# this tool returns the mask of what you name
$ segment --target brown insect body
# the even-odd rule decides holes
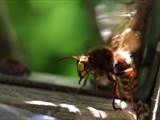
[[[88,53],[88,54],[90,57],[90,63],[92,67],[92,69],[96,70],[97,69],[102,70],[100,71],[111,72],[113,71],[113,56],[112,51],[108,50],[110,49],[104,48],[98,48],[100,49],[96,49]]]
[[[137,13],[130,17],[128,22],[122,30],[117,32],[111,36],[109,40],[106,42],[104,47],[94,49],[85,54],[78,56],[68,57],[77,60],[77,70],[80,78],[79,83],[80,84],[82,80],[84,80],[83,84],[81,88],[85,86],[88,77],[91,72],[93,71],[95,73],[93,74],[95,81],[98,76],[102,76],[104,73],[108,78],[114,85],[114,98],[117,98],[125,100],[133,103],[134,99],[134,94],[137,89],[138,82],[136,78],[137,78],[137,72],[134,61],[132,57],[132,53],[135,53],[140,48],[142,36],[142,32],[144,31],[145,23],[148,16],[150,6],[147,2],[147,0],[144,0],[144,4],[140,3],[143,5],[136,8]],[[116,108],[115,105],[114,100],[116,99],[113,99],[113,108],[118,109],[122,109],[120,108]],[[142,8],[140,7],[144,7],[144,9]]]
[[[138,82],[136,79],[137,77],[137,71],[132,57],[132,53],[136,52],[139,49],[141,41],[142,36],[141,31],[141,27],[137,27],[140,22],[139,21],[140,14],[142,18],[142,22],[145,17],[143,15],[144,11],[137,11],[137,14],[133,15],[129,20],[127,25],[125,25],[125,26],[121,32],[115,33],[105,45],[104,47],[94,49],[90,51],[86,54],[82,54],[81,56],[78,56],[77,63],[77,70],[79,74],[80,78],[80,82],[79,83],[84,79],[84,83],[83,83],[82,87],[84,87],[89,74],[94,70],[94,74],[93,74],[95,81],[98,76],[102,76],[103,74],[107,75],[109,81],[110,79],[114,85],[114,97],[126,100],[130,102],[133,102],[134,98],[134,94],[137,88]],[[80,59],[83,58],[87,57],[87,60]],[[80,71],[80,66],[83,66],[83,70],[81,69]],[[113,103],[113,106],[116,110],[116,108]]]
[[[94,79],[96,82],[96,78],[103,75],[104,74],[109,78],[107,79],[114,83],[115,97],[121,98],[125,99],[129,101],[132,101],[133,98],[131,93],[133,93],[135,87],[134,84],[138,82],[135,79],[137,76],[136,70],[134,64],[132,63],[127,63],[124,58],[117,58],[117,63],[115,63],[114,50],[109,49],[111,48],[101,47],[103,48],[98,48],[91,51],[84,55],[82,55],[83,57],[87,56],[88,57],[88,61],[87,62],[83,64],[83,61],[81,61],[84,66],[87,65],[88,69],[89,68],[86,74],[88,76],[93,70],[94,72],[93,77],[94,75]],[[78,73],[79,71],[80,80],[80,81],[84,78],[86,78],[80,73],[83,72],[78,70],[80,69],[77,66]],[[86,79],[84,79],[85,83],[81,86],[84,87],[86,83]],[[84,71],[86,67],[85,66],[83,71]],[[80,56],[79,56],[80,58],[82,57]],[[77,64],[79,62],[78,60]]]

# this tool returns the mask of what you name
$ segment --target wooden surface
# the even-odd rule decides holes
[[[76,79],[65,77],[54,75],[43,73],[38,73],[33,72],[30,76],[14,76],[2,74],[0,72],[0,83],[13,85],[29,87],[30,88],[36,88],[48,90],[53,91],[60,91],[70,93],[75,93],[92,96],[95,96],[95,94],[93,90],[94,89],[92,85],[91,85],[89,80],[88,80],[86,85],[83,89],[79,90],[80,86],[78,83],[78,79]],[[99,97],[110,97],[110,99],[113,95],[111,94],[113,93],[106,90],[102,90],[98,89],[96,96]]]
[[[0,119],[2,119],[1,110],[1,104],[4,105],[9,105],[9,107],[14,107],[11,109],[15,109],[21,116],[30,117],[30,113],[34,114],[35,115],[39,114],[48,115],[54,117],[55,117],[59,120],[134,120],[133,116],[126,110],[117,111],[113,110],[112,105],[112,101],[111,99],[95,97],[91,96],[84,95],[80,95],[76,92],[74,92],[78,89],[73,88],[69,89],[73,91],[67,92],[65,93],[65,88],[64,90],[63,92],[59,92],[55,89],[46,89],[46,85],[45,83],[43,88],[43,83],[42,81],[39,87],[39,82],[37,82],[37,88],[36,86],[36,82],[31,80],[32,81],[27,81],[27,79],[17,78],[10,77],[8,80],[6,76],[6,83],[4,77],[0,76]],[[74,108],[72,107],[76,107],[77,112],[73,112]],[[70,106],[72,109],[66,108],[66,106]],[[54,86],[54,83],[52,87],[56,87],[58,85]],[[66,87],[62,86],[58,86],[60,87],[64,88]],[[58,79],[56,80],[62,80],[60,79],[56,78]],[[66,90],[69,88],[68,86]],[[19,119],[23,119],[23,117]],[[17,82],[15,82],[16,80],[17,79]],[[13,80],[12,82],[10,81]]]
[[[53,116],[57,118],[59,119],[57,120],[131,120],[133,116],[131,116],[128,112],[124,111],[117,111],[113,110],[111,103],[111,100],[107,99],[88,96],[84,96],[76,94],[68,94],[54,91],[50,91],[32,88],[23,87],[11,85],[8,85],[0,84],[0,102],[3,104],[16,107],[36,114],[43,114]],[[75,106],[79,111],[80,112],[70,112],[69,109],[64,107],[63,105]],[[98,114],[96,118],[96,112],[94,116],[92,109],[98,111]],[[30,102],[36,101],[35,100],[39,102],[34,103],[34,104]],[[47,103],[48,105],[45,104]],[[1,120],[1,115],[0,118]]]

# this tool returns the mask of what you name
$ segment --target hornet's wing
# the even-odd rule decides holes
[[[138,48],[139,49],[141,42],[141,29],[140,29],[136,26],[141,26],[139,21],[141,17],[143,22],[143,19],[145,14],[143,9],[139,9],[139,5],[140,3],[137,4],[132,2],[132,4],[125,4],[119,3],[115,1],[111,0],[105,0],[105,1],[95,7],[97,24],[100,31],[101,36],[104,42],[105,42],[105,46],[115,50],[120,49],[126,50],[131,52],[135,52]],[[142,7],[145,6],[144,4]]]

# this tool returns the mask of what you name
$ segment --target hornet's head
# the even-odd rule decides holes
[[[87,55],[82,55],[78,57],[77,64],[77,69],[80,79],[86,79],[84,78],[88,77],[90,70],[91,72],[91,68],[90,57]]]
[[[73,59],[77,61],[77,71],[80,78],[79,85],[82,79],[87,79],[88,76],[90,71],[91,71],[92,67],[91,65],[90,56],[89,55],[80,55],[82,56],[77,56],[65,57],[59,60],[68,59]]]

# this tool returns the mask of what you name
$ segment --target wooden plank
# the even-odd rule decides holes
[[[93,91],[93,88],[89,81],[88,81],[86,86],[83,89],[79,90],[80,86],[78,83],[78,80],[76,80],[72,78],[64,77],[56,75],[53,75],[45,73],[40,73],[34,72],[29,76],[18,76],[8,75],[0,73],[0,83],[12,85],[23,86],[33,88],[38,88],[48,90],[56,91],[69,92],[69,93],[74,91],[76,93],[86,95],[95,96],[95,94]],[[112,97],[112,93],[111,92],[107,92],[103,90],[98,90],[98,93],[96,95],[98,97]]]
[[[113,110],[112,105],[112,101],[108,99],[89,96],[84,96],[76,94],[72,94],[64,93],[53,91],[44,90],[32,88],[23,87],[11,85],[8,85],[0,84],[0,95],[1,93],[0,99],[0,103],[16,107],[27,111],[32,112],[35,114],[43,114],[51,116],[61,120],[134,120],[132,115],[128,113],[130,112],[124,111],[117,111]],[[66,107],[69,106],[68,108]],[[1,120],[1,115],[0,118]]]

